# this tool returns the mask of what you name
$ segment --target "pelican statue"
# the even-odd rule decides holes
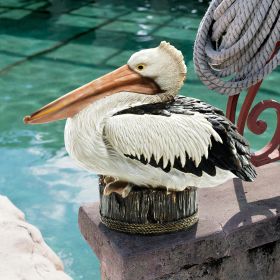
[[[64,135],[66,149],[69,154],[79,165],[88,170],[104,176],[105,186],[105,194],[109,194],[114,191],[126,196],[134,185],[152,188],[166,187],[168,191],[181,191],[188,187],[211,187],[222,183],[230,178],[238,177],[246,181],[252,181],[256,177],[256,173],[250,161],[249,144],[237,131],[235,126],[226,118],[221,110],[194,98],[178,96],[179,91],[183,84],[186,77],[187,70],[182,53],[169,43],[162,41],[158,47],[142,50],[133,54],[125,65],[110,73],[88,83],[48,104],[29,116],[24,117],[24,122],[30,124],[40,124],[67,118]]]

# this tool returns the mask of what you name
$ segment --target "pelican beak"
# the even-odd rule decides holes
[[[72,91],[39,109],[39,110],[24,118],[24,123],[29,124],[38,124],[45,123],[67,118],[72,117],[93,102],[106,96],[123,91],[133,92],[150,95],[155,94],[160,92],[160,89],[155,82],[142,76],[134,71],[130,69],[128,65],[124,65],[114,71],[88,83]]]

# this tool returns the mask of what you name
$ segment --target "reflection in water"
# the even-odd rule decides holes
[[[72,273],[75,279],[75,275],[84,275],[84,269],[92,268],[86,272],[88,279],[98,279],[99,275],[98,262],[96,258],[84,241],[79,231],[77,223],[77,214],[79,206],[83,203],[98,200],[98,182],[97,177],[76,167],[63,148],[57,152],[51,151],[42,145],[35,145],[25,149],[0,148],[1,157],[0,166],[1,173],[0,182],[0,192],[9,196],[12,201],[21,209],[25,212],[28,221],[34,224],[41,230],[46,241],[56,252],[63,260],[67,271]],[[88,259],[90,262],[84,262],[83,258]]]
[[[38,181],[42,182],[44,184],[48,187],[50,191],[50,195],[52,195],[54,200],[64,202],[70,202],[78,204],[91,201],[97,201],[99,196],[98,189],[98,180],[97,176],[92,175],[87,172],[82,170],[76,166],[66,153],[67,152],[63,149],[59,151],[54,156],[44,162],[40,165],[31,166],[29,169],[32,175],[36,177]],[[44,153],[44,149],[39,149],[31,148],[26,151],[34,155],[38,155],[42,156]],[[60,190],[60,186],[66,186],[69,188],[74,188],[71,193],[64,190],[64,188]]]

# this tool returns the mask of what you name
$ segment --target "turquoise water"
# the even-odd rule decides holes
[[[94,174],[90,174],[76,167],[65,152],[63,138],[64,121],[38,126],[25,126],[22,121],[23,116],[30,113],[61,95],[111,70],[124,64],[132,53],[140,49],[158,45],[161,40],[167,40],[183,51],[188,67],[188,79],[181,93],[202,99],[221,108],[225,108],[226,98],[211,92],[203,86],[194,73],[192,59],[193,42],[201,18],[207,7],[207,1],[87,1],[64,1],[0,0],[0,111],[1,115],[0,130],[0,194],[6,195],[20,208],[25,212],[27,219],[41,230],[46,241],[64,261],[66,271],[75,279],[100,279],[98,260],[80,235],[77,222],[77,213],[80,203],[98,200],[97,179]],[[280,73],[277,69],[264,83],[258,99],[279,99],[279,83]],[[255,150],[265,144],[275,125],[273,110],[263,114],[269,125],[268,132],[258,138],[246,133]]]

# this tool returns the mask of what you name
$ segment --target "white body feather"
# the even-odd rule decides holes
[[[169,159],[173,164],[175,156],[180,156],[183,165],[185,158],[185,150],[198,166],[203,155],[207,156],[208,147],[211,146],[211,135],[218,141],[222,141],[211,125],[202,114],[188,115],[177,114],[167,118],[159,115],[133,115],[129,114],[113,116],[116,112],[130,107],[162,101],[167,96],[151,96],[134,93],[123,92],[102,99],[92,104],[73,117],[67,120],[65,131],[65,145],[69,154],[81,166],[98,174],[113,176],[125,181],[138,185],[143,185],[152,187],[165,186],[170,190],[182,190],[189,186],[202,187],[213,187],[235,176],[231,172],[217,168],[217,175],[213,177],[205,173],[200,177],[190,173],[185,173],[173,168],[167,173],[160,168],[145,165],[139,161],[128,158],[124,154],[139,156],[143,154],[149,160],[154,153],[156,161],[162,156],[166,166]]]

